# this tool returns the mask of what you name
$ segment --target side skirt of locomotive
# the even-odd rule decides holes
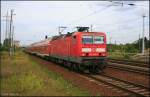
[[[105,68],[107,64],[106,61],[106,57],[81,57],[82,63],[85,69],[86,70],[87,70],[92,73],[97,73],[102,72]]]
[[[85,72],[93,73],[97,73],[102,72],[105,68],[107,64],[106,61],[106,57],[77,57],[79,58],[71,57],[64,57],[60,56],[62,57],[56,56],[50,56],[46,54],[42,54],[35,52],[26,52],[32,55],[34,55],[40,57],[40,58],[48,60],[61,65],[62,66],[69,68],[69,70],[80,72],[82,72],[87,73]]]
[[[60,56],[62,57],[56,56],[45,56],[45,59],[49,60],[56,63],[64,66],[69,68],[71,70],[79,72],[85,72],[94,73],[98,73],[103,71],[103,69],[105,69],[107,63],[106,62],[106,57],[77,57],[79,58],[71,57],[64,57]]]

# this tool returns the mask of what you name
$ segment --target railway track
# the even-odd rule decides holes
[[[142,67],[149,68],[150,66],[149,62],[147,62],[135,61],[127,60],[123,59],[125,60],[116,59],[108,58],[108,62],[115,63],[125,64],[128,65]]]
[[[139,84],[135,84],[135,83],[123,80],[120,79],[112,76],[104,75],[106,74],[97,75],[81,74],[80,74],[81,76],[87,78],[89,80],[94,80],[94,82],[98,83],[96,84],[101,84],[106,86],[107,87],[111,88],[111,89],[121,93],[121,95],[126,96],[135,96],[133,97],[138,96],[142,97],[140,96],[146,96],[146,97],[150,96],[149,89],[150,91],[150,88],[149,87],[145,87],[145,86]]]
[[[109,61],[107,67],[110,68],[123,70],[127,71],[141,74],[146,75],[150,75],[149,68],[142,67],[127,65],[115,63],[109,63]]]
[[[150,75],[150,73],[149,64],[147,64],[143,62],[130,61],[126,60],[111,59],[108,59],[108,67],[110,68],[123,70],[137,73],[145,75]]]
[[[87,75],[83,75],[94,80],[97,82],[103,83],[109,86],[112,86],[113,88],[117,88],[117,89],[125,94],[126,92],[126,96],[138,96],[142,97],[140,96],[144,97],[142,96],[149,97],[150,95],[149,88],[146,87],[138,84],[132,83],[127,81],[121,80],[117,78],[111,77],[104,74],[102,75],[89,75],[85,74]]]

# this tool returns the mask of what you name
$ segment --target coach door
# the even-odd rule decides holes
[[[68,55],[68,60],[70,60],[71,52],[71,46],[70,42],[71,44],[70,40],[71,41],[69,37],[66,39],[67,41],[66,40],[67,44],[67,53],[68,51],[67,57]]]

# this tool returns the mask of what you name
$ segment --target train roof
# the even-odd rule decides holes
[[[56,40],[62,38],[63,38],[74,35],[74,34],[78,35],[76,34],[82,34],[80,33],[84,34],[82,33],[87,34],[94,34],[92,33],[97,34],[105,35],[105,33],[103,32],[75,32],[69,33],[69,32],[66,34],[60,34],[62,35],[53,36],[51,41]]]
[[[53,36],[52,41],[58,39],[70,36],[75,32],[70,33],[68,32],[67,34],[63,34],[55,36]]]
[[[67,34],[63,34],[51,37],[50,37],[47,39],[40,41],[41,42],[36,42],[30,45],[30,46],[34,47],[32,46],[42,46],[46,45],[51,41],[57,40],[58,39],[63,38],[74,35],[83,34],[93,34],[91,33],[105,35],[105,33],[103,32],[71,32],[73,33],[68,32]]]
[[[106,35],[105,32],[81,32],[79,33],[86,34],[94,34],[99,35],[97,34],[102,35]]]
[[[48,44],[52,39],[50,36],[48,39],[43,40],[39,42],[36,42],[30,45],[30,46],[34,47],[32,46],[44,46]]]

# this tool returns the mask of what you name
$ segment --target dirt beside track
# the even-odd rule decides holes
[[[118,92],[107,86],[105,86],[102,84],[98,84],[95,82],[91,80],[85,78],[79,74],[68,70],[68,69],[62,67],[53,63],[39,58],[34,56],[30,56],[31,58],[32,59],[37,62],[41,64],[41,65],[46,67],[50,70],[57,73],[62,75],[65,79],[71,82],[73,83],[71,84],[73,84],[81,88],[81,89],[89,91],[91,94],[92,95],[97,96],[95,95],[108,96],[123,96],[123,94],[119,92]]]

